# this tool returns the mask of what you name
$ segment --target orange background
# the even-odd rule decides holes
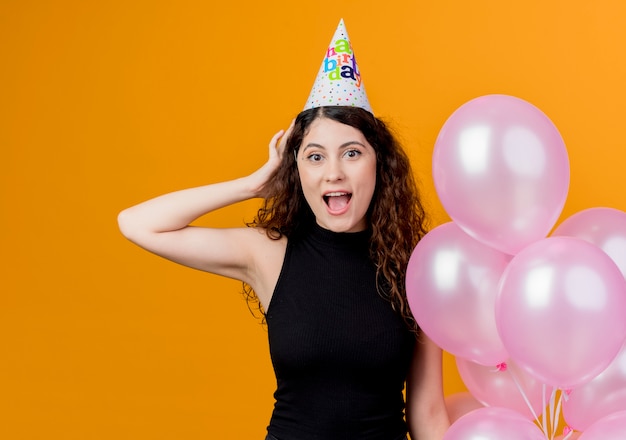
[[[2,246],[0,313],[0,437],[8,439],[262,439],[272,407],[273,378],[264,328],[252,317],[239,293],[239,283],[177,266],[132,246],[117,231],[116,216],[121,209],[163,192],[233,178],[250,172],[265,161],[267,140],[300,111],[339,18],[344,17],[375,112],[392,123],[406,143],[436,225],[448,220],[435,194],[430,167],[434,141],[445,119],[464,102],[489,93],[516,95],[540,107],[559,128],[567,144],[571,165],[571,188],[561,220],[582,209],[605,205],[626,211],[623,171],[625,161],[623,107],[626,102],[626,7],[623,1],[503,1],[315,0],[304,4],[290,0],[221,2],[193,0],[159,1],[1,0],[0,5],[0,176],[0,242]],[[216,225],[238,225],[253,215],[256,201],[223,210],[202,221]],[[464,390],[449,354],[446,358],[446,394]]]

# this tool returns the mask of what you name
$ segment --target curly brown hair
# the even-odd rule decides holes
[[[265,189],[265,199],[254,220],[247,226],[264,228],[269,238],[278,239],[284,236],[288,238],[295,236],[304,226],[314,221],[313,214],[304,198],[296,165],[296,155],[311,123],[318,118],[327,118],[353,127],[361,131],[376,153],[377,179],[375,191],[368,212],[368,223],[372,231],[370,246],[370,256],[377,269],[379,293],[389,300],[395,310],[401,314],[410,329],[417,332],[418,327],[410,311],[406,297],[405,284],[406,270],[410,256],[417,243],[427,232],[425,211],[421,202],[408,157],[395,137],[384,122],[363,109],[356,107],[333,106],[305,110],[297,116],[294,127],[286,143],[282,161]],[[244,290],[249,300],[258,304],[258,300],[249,286],[245,286]]]

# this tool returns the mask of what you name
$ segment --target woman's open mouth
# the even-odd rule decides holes
[[[345,192],[331,192],[324,195],[323,198],[326,204],[332,212],[341,211],[347,206],[353,194]]]

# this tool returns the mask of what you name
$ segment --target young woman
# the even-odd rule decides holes
[[[119,226],[125,236],[143,248],[181,264],[243,281],[265,312],[271,355],[277,379],[274,411],[268,427],[268,440],[402,440],[410,432],[412,440],[440,440],[449,424],[443,398],[440,349],[419,331],[407,305],[404,283],[407,262],[416,243],[425,234],[424,215],[407,156],[383,122],[359,107],[323,106],[302,111],[286,132],[278,132],[269,143],[269,160],[255,172],[243,178],[167,194],[120,212]],[[254,221],[247,227],[220,229],[188,226],[197,217],[228,205],[259,196],[265,200]],[[406,405],[402,394],[406,384]]]

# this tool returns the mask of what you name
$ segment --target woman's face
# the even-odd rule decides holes
[[[314,120],[309,127],[297,154],[297,166],[304,195],[319,225],[324,228],[336,232],[358,232],[368,227],[366,215],[372,199],[376,183],[376,155],[373,148],[358,129],[323,117]]]

